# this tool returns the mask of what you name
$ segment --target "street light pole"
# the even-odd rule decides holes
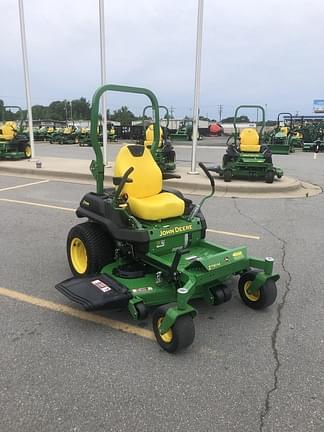
[[[24,19],[24,13],[23,0],[18,0],[19,8],[20,31],[21,37],[22,54],[23,58],[23,63],[25,86],[26,98],[28,117],[29,137],[32,155],[33,159],[36,157],[34,140],[33,127],[32,111],[31,98],[30,88],[29,73],[27,53],[26,40],[25,26]]]
[[[198,0],[198,8],[197,27],[196,50],[195,78],[194,100],[193,115],[193,124],[192,149],[191,166],[191,170],[188,174],[199,174],[196,170],[196,154],[198,133],[199,117],[200,84],[201,60],[202,40],[203,16],[204,0]]]
[[[100,51],[101,73],[101,85],[107,84],[106,73],[106,57],[105,34],[105,30],[104,7],[104,0],[99,0],[99,13],[100,35]],[[102,117],[103,139],[103,153],[104,163],[106,166],[108,162],[107,147],[107,103],[106,92],[102,96]]]

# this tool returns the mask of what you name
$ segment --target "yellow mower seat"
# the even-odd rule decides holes
[[[259,153],[261,147],[259,143],[259,137],[258,133],[255,129],[251,128],[244,128],[240,133],[240,151],[243,152],[250,152]]]
[[[15,122],[13,121],[6,121],[4,125],[0,127],[0,138],[4,140],[12,140],[15,136],[17,130],[17,126]]]
[[[146,148],[146,146],[150,146],[153,144],[154,136],[154,125],[152,124],[146,128],[145,139],[144,144]],[[163,130],[161,126],[160,129],[160,137],[159,148],[162,144],[163,136]]]
[[[288,127],[284,126],[286,127],[281,127],[280,130],[281,133],[286,136],[288,135]]]
[[[120,150],[115,161],[115,166],[114,177],[122,177],[129,168],[133,166],[134,170],[129,177],[133,182],[125,184],[123,191],[128,197],[128,203],[131,214],[141,219],[154,221],[183,215],[185,206],[184,201],[173,194],[166,192],[162,192],[162,174],[149,149],[140,145],[125,145]]]

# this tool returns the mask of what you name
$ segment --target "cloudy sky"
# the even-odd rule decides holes
[[[267,105],[268,117],[274,118],[278,111],[289,111],[302,114],[312,114],[312,99],[324,98],[324,57],[322,52],[324,9],[324,0],[244,0],[205,0],[201,81],[201,98],[200,109],[202,114],[217,118],[219,103],[224,106],[224,116],[232,114],[236,105],[251,103]],[[107,76],[110,83],[148,87],[155,92],[160,103],[173,107],[178,118],[192,112],[193,98],[197,11],[197,0],[106,0]],[[24,0],[32,99],[32,104],[46,104],[54,100],[77,98],[83,96],[90,98],[100,82],[98,0]],[[0,98],[4,99],[6,104],[19,104],[25,106],[25,98],[19,29],[18,0],[0,0],[1,41]],[[139,96],[122,96],[110,93],[108,105],[113,108],[125,104],[138,114],[147,101]]]

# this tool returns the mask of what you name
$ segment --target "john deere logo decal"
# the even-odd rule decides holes
[[[177,226],[172,228],[161,230],[160,231],[160,237],[171,235],[183,232],[191,231],[192,229],[192,224],[187,224],[189,225]]]

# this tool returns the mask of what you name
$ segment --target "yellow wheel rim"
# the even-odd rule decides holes
[[[31,148],[30,146],[26,146],[25,149],[25,156],[27,157],[31,157]]]
[[[161,340],[166,343],[171,343],[173,338],[173,333],[171,328],[165,333],[160,335]],[[162,317],[158,319],[158,329],[159,329],[162,323],[163,319],[163,317]]]
[[[86,248],[84,244],[78,237],[72,239],[70,246],[70,256],[73,267],[76,271],[76,272],[80,274],[84,274],[86,272],[87,268],[88,260],[87,255]]]
[[[244,293],[246,297],[249,301],[254,302],[258,301],[260,298],[260,290],[258,290],[255,292],[254,293],[250,291],[251,285],[252,285],[252,281],[246,281],[244,285]]]

